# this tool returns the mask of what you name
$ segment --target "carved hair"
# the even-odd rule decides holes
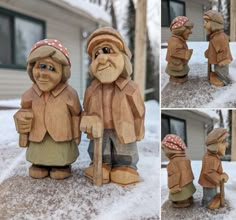
[[[35,81],[33,75],[33,71],[32,73],[35,64],[37,60],[44,58],[49,57],[54,61],[58,63],[62,64],[62,78],[61,82],[65,82],[70,78],[71,72],[70,67],[68,61],[64,55],[58,50],[52,47],[48,46],[42,46],[37,49],[30,54],[27,60],[27,71],[30,78],[34,83]]]
[[[224,24],[222,24],[209,20],[208,19],[209,24],[210,22],[211,32],[214,32],[219,31],[224,29]]]

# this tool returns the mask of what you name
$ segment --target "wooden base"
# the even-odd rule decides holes
[[[182,77],[178,77],[170,76],[169,80],[171,83],[175,83],[180,84],[184,83],[188,81],[188,76]]]
[[[41,166],[33,165],[29,168],[29,174],[32,178],[41,179],[46,177],[49,176],[49,170],[46,168]]]
[[[136,183],[138,183],[140,180],[138,172],[136,170],[129,167],[115,167],[117,168],[113,168],[110,175],[111,179],[111,182],[113,182],[120,185],[124,186]]]
[[[110,181],[110,174],[111,168],[110,166],[106,164],[102,164],[102,170],[103,180],[103,184],[111,182]],[[90,166],[84,170],[84,174],[89,180],[93,181],[93,175],[94,169],[92,164],[91,166]]]

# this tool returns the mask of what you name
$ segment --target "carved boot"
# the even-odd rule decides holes
[[[217,193],[214,198],[208,206],[207,208],[212,209],[218,209],[220,206],[220,193]]]
[[[52,167],[50,171],[50,176],[52,179],[56,179],[59,180],[67,178],[71,176],[72,174],[71,170],[71,166],[69,164],[68,166],[58,167]]]
[[[110,175],[111,167],[107,164],[102,164],[102,168],[103,180],[103,184],[111,182],[110,181]],[[89,180],[93,181],[93,165],[91,165],[87,168],[85,168],[84,173],[84,174]]]
[[[182,77],[178,77],[170,76],[169,81],[173,83],[180,84],[184,83],[188,81],[188,76]]]
[[[175,208],[185,208],[190,206],[193,202],[193,197],[191,197],[187,199],[182,201],[178,201],[172,202],[172,206]]]
[[[44,178],[48,176],[49,176],[49,171],[47,167],[43,166],[35,165],[33,164],[29,169],[29,175],[33,178],[39,179]]]
[[[117,168],[113,168],[110,174],[111,181],[120,185],[124,186],[136,183],[140,181],[139,175],[137,171],[135,169],[128,167],[115,167]]]
[[[218,78],[215,72],[210,72],[210,79],[209,79],[211,84],[215,86],[220,87],[224,86],[224,82],[219,79]]]

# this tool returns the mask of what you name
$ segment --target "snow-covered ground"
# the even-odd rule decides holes
[[[192,161],[191,164],[195,179],[194,180],[194,184],[197,190],[195,194],[193,195],[194,199],[194,204],[192,207],[185,209],[175,209],[171,207],[171,203],[168,200],[167,176],[166,168],[161,168],[161,194],[162,216],[162,220],[182,219],[195,220],[214,220],[232,220],[236,219],[236,199],[235,195],[236,189],[236,177],[235,172],[236,166],[236,162],[222,162],[223,170],[229,175],[229,179],[227,183],[225,183],[225,203],[226,201],[225,207],[212,211],[205,208],[201,207],[202,187],[198,183],[198,181],[201,169],[201,161]],[[178,218],[179,215],[182,218]]]
[[[203,91],[202,94],[197,90],[194,96],[194,91],[190,88],[186,88],[182,85],[186,93],[182,95],[182,98],[192,92],[193,94],[189,101],[193,103],[190,103],[186,106],[181,107],[207,107],[211,108],[211,107],[215,108],[224,107],[233,107],[228,103],[235,103],[236,101],[235,95],[236,85],[236,42],[231,42],[230,44],[231,52],[234,59],[229,66],[229,73],[232,80],[232,85],[225,87],[219,88],[208,86],[207,79],[207,60],[204,56],[204,52],[208,47],[208,42],[187,42],[189,48],[193,49],[193,53],[189,63],[190,70],[189,75],[189,79],[193,81],[200,78],[204,81],[200,83],[197,89]],[[167,63],[165,59],[166,55],[167,49],[161,49],[161,86],[162,90],[167,86],[169,78],[168,74],[165,73],[165,70]],[[207,93],[211,98],[205,102],[201,101],[202,105],[194,106],[194,102],[198,99],[198,100],[203,99],[207,96]],[[170,92],[167,96],[171,96]],[[177,92],[173,91],[173,94]],[[162,94],[163,96],[168,94]],[[168,107],[173,107],[172,105]]]
[[[25,149],[18,147],[18,135],[15,130],[13,119],[12,117],[16,110],[0,110],[0,161],[0,220],[19,219],[51,219],[81,219],[118,220],[159,219],[160,191],[159,177],[160,173],[159,140],[159,107],[156,101],[149,101],[145,103],[146,107],[146,113],[145,126],[146,132],[144,140],[138,143],[140,160],[139,158],[138,168],[141,178],[141,182],[133,186],[123,187],[111,183],[99,187],[93,186],[83,175],[83,169],[89,165],[90,161],[89,157],[87,153],[88,141],[84,134],[79,146],[80,156],[73,165],[73,176],[64,180],[58,181],[47,178],[40,180],[34,179],[28,176],[28,167],[31,165],[25,159]],[[19,100],[0,101],[0,106],[19,106]]]

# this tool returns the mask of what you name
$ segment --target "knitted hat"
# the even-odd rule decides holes
[[[110,27],[102,27],[93,32],[89,37],[87,41],[87,51],[90,57],[92,57],[92,51],[95,46],[102,42],[111,42],[115,44],[119,49],[119,50],[123,52],[130,58],[132,56],[130,51],[124,40],[118,31]]]
[[[205,143],[206,143],[207,146],[210,145],[223,141],[224,139],[228,137],[228,134],[226,129],[222,128],[216,128],[212,130],[208,135]]]
[[[167,135],[166,135],[162,141],[162,144],[166,147],[172,150],[180,151],[184,151],[186,148],[186,146],[182,139],[178,136],[174,134],[169,134]]]
[[[38,57],[38,54],[43,53],[48,49],[46,48],[52,48],[59,51],[65,57],[68,62],[68,65],[71,66],[69,55],[67,48],[64,47],[61,42],[55,39],[45,39],[40,41],[36,43],[35,43],[30,52],[29,57],[33,58],[31,57]],[[28,63],[28,60],[27,61]]]
[[[213,10],[208,10],[210,11],[205,12],[203,17],[204,19],[213,21],[220,24],[224,24],[224,19],[221,13]]]
[[[185,23],[189,21],[189,19],[187,17],[183,16],[179,16],[174,19],[173,20],[170,26],[170,30],[172,31],[172,29],[176,29],[181,27],[184,26]]]

